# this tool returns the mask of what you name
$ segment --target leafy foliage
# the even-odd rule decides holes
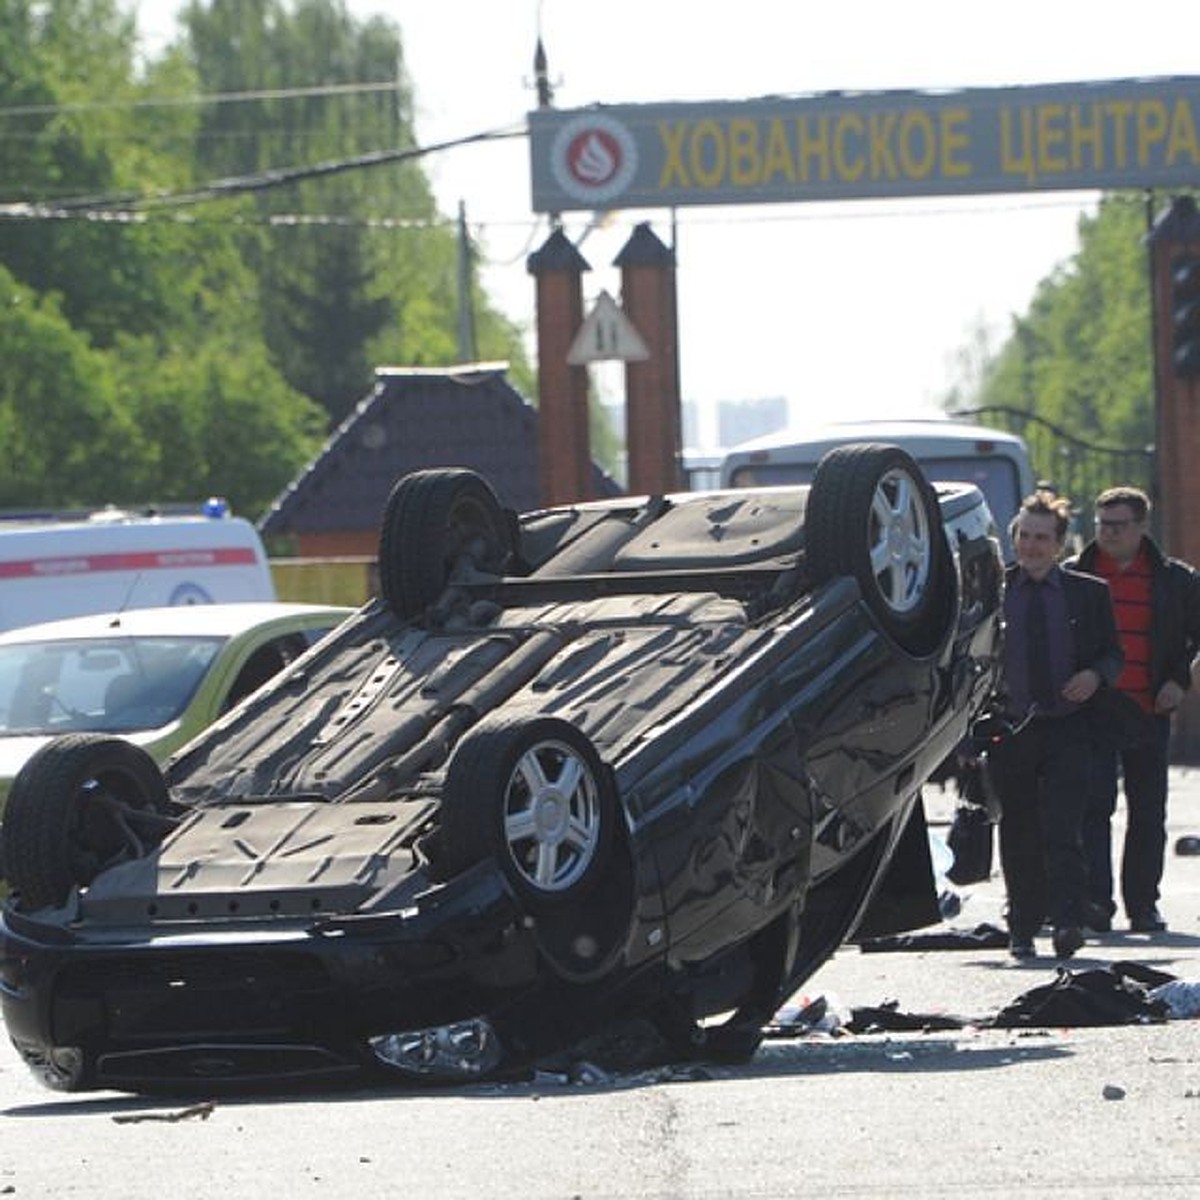
[[[1027,314],[1014,317],[1009,339],[984,366],[981,381],[972,396],[953,395],[954,407],[997,407],[1035,414],[1081,439],[1106,446],[1140,448],[1154,442],[1153,350],[1145,200],[1141,195],[1115,193],[1103,197],[1095,215],[1079,220],[1079,250],[1040,283]],[[1042,462],[1038,468],[1049,477],[1055,476],[1054,462]]]
[[[41,293],[59,293],[64,315],[101,347],[110,346],[119,332],[164,332],[179,314],[171,267],[180,257],[180,235],[170,226],[141,227],[112,221],[68,219],[74,207],[103,208],[130,191],[169,186],[180,179],[180,169],[164,155],[147,153],[137,123],[138,103],[158,96],[161,83],[192,84],[190,77],[163,72],[154,83],[138,80],[134,69],[136,42],[134,23],[109,0],[61,0],[39,5],[23,1],[6,7],[5,18],[22,49],[23,86],[15,87],[15,104],[0,88],[0,105],[13,109],[0,124],[1,144],[19,149],[4,177],[5,199],[58,205],[58,219],[0,223],[0,259],[18,278]],[[177,109],[172,117],[159,117],[164,131],[178,130],[188,119]]]
[[[974,387],[959,387],[946,397],[946,408],[973,414],[1025,436],[1038,477],[1052,482],[1086,517],[1092,498],[1105,487],[1127,482],[1155,492],[1155,448],[1158,411],[1155,382],[1151,229],[1169,210],[1167,198],[1116,192],[1103,197],[1095,215],[1080,219],[1078,251],[1041,282],[1026,314],[1013,318],[1011,334],[997,353],[986,356]]]
[[[337,422],[371,389],[373,364],[445,365],[457,361],[457,249],[452,225],[438,218],[430,186],[417,160],[378,161],[378,153],[414,148],[412,90],[404,66],[400,32],[378,18],[360,26],[350,18],[342,0],[298,0],[291,8],[275,0],[193,0],[184,13],[193,63],[206,93],[238,93],[267,88],[284,94],[252,106],[224,102],[207,111],[197,135],[196,160],[206,177],[262,175],[301,164],[323,167],[369,158],[371,163],[355,170],[322,171],[311,178],[254,192],[252,205],[259,218],[276,220],[254,248],[255,269],[262,281],[262,334],[291,385],[318,400]],[[519,333],[479,301],[475,287],[476,319],[504,359],[523,360]],[[333,89],[353,84],[379,85],[379,90],[298,96],[285,94],[317,80]]]
[[[0,374],[0,507],[28,509],[96,502],[117,498],[96,493],[95,466],[104,461],[107,475],[117,477],[142,470],[147,451],[131,411],[121,403],[109,358],[93,349],[84,335],[72,328],[52,298],[41,298],[0,266],[0,348],[5,368]]]
[[[118,390],[132,408],[136,403],[140,430],[154,452],[143,460],[137,475],[127,479],[112,500],[128,504],[150,497],[160,501],[187,501],[213,494],[225,497],[236,512],[257,513],[267,506],[295,474],[295,465],[310,455],[325,429],[323,411],[309,399],[291,389],[271,365],[262,344],[240,345],[234,333],[207,341],[198,349],[161,353],[148,340],[122,342],[116,371]],[[149,370],[156,381],[152,392],[137,398],[137,393]]]
[[[342,0],[195,0],[186,7],[176,42],[150,61],[139,56],[133,5],[116,0],[8,0],[0,6],[0,207],[0,399],[1,505],[9,507],[132,504],[223,495],[248,516],[261,512],[317,449],[330,426],[370,389],[376,362],[446,365],[458,360],[455,229],[439,215],[419,160],[367,166],[373,155],[413,146],[412,99],[397,26],[385,20],[354,21]],[[493,310],[472,285],[481,357],[510,359],[518,387],[533,383],[517,327]],[[275,171],[312,176],[280,187]],[[197,106],[196,94],[227,97]],[[375,91],[338,86],[376,82]]]

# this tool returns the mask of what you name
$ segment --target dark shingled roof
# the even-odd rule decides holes
[[[460,466],[475,469],[489,481],[504,505],[522,512],[540,505],[539,488],[537,413],[506,380],[504,363],[483,363],[440,369],[378,368],[375,388],[334,432],[320,452],[272,504],[258,525],[264,535],[341,532],[377,528],[394,481],[410,471],[437,466]],[[621,491],[614,481],[597,471],[597,495],[615,495]]]

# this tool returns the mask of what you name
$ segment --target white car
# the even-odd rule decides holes
[[[350,608],[274,602],[256,602],[151,608],[75,618],[29,626],[0,634],[0,817],[14,776],[33,754],[54,736],[105,731],[140,745],[160,762],[290,663],[354,611]]]

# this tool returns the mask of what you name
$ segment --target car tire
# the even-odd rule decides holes
[[[513,540],[508,518],[491,486],[477,473],[468,469],[449,468],[413,472],[400,479],[389,494],[381,527],[379,551],[380,588],[384,601],[400,619],[411,619],[436,602],[463,562],[478,571],[501,574],[511,555]]]
[[[64,904],[73,887],[88,885],[102,870],[121,861],[142,856],[157,844],[171,823],[168,792],[160,769],[147,752],[132,743],[106,735],[86,734],[65,735],[44,746],[29,759],[13,781],[4,817],[3,871],[22,908],[29,910]]]
[[[823,457],[814,476],[805,511],[805,551],[809,576],[816,585],[847,574],[857,580],[864,600],[887,635],[912,654],[932,653],[948,632],[953,601],[949,557],[937,496],[914,459],[899,447],[877,444],[856,444],[836,448]]]
[[[460,744],[447,768],[440,823],[441,875],[452,875],[492,855],[516,892],[535,909],[557,910],[586,895],[606,873],[618,814],[615,787],[591,742],[571,724],[556,718],[517,718],[503,714],[478,725]]]

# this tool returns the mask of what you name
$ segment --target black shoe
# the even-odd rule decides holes
[[[1147,933],[1164,932],[1167,928],[1167,923],[1156,906],[1151,906],[1149,909],[1137,910],[1130,913],[1130,929],[1134,932]]]
[[[1009,952],[1014,959],[1027,960],[1036,957],[1036,950],[1032,938],[1010,935]]]
[[[1069,959],[1083,946],[1085,940],[1081,929],[1076,926],[1066,926],[1053,929],[1052,940],[1055,956],[1060,959]]]
[[[1085,904],[1082,924],[1087,928],[1096,933],[1107,933],[1112,931],[1112,920],[1111,909],[1106,905],[1094,902]]]

